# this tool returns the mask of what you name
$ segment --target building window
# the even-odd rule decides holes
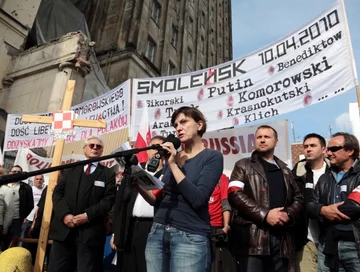
[[[188,32],[192,37],[193,34],[193,20],[190,16],[189,18],[188,31]]]
[[[192,51],[189,47],[188,49],[187,56],[187,65],[190,70],[192,70]]]
[[[172,29],[172,34],[171,41],[171,45],[176,48],[177,47],[178,37],[178,31],[177,29],[173,24]]]
[[[180,8],[180,0],[174,0],[174,8],[177,13],[179,12]]]
[[[201,52],[204,52],[205,50],[205,42],[203,37],[201,35],[200,43],[201,41],[200,48]]]
[[[150,37],[147,42],[146,56],[150,61],[154,63],[155,58],[156,44]]]
[[[168,67],[168,75],[175,75],[176,72],[175,71],[176,67],[175,64],[173,64],[170,60]]]
[[[159,22],[159,21],[161,13],[161,7],[159,3],[155,0],[153,0],[152,10],[151,17],[157,25]]]

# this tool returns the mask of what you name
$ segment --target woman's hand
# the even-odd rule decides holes
[[[167,151],[168,151],[169,154],[165,156],[165,160],[169,165],[174,164],[176,164],[176,158],[177,152],[172,142],[166,142],[162,144],[161,143],[162,148]]]
[[[116,245],[114,243],[114,234],[113,234],[110,241],[110,246],[112,249],[116,251],[117,249]]]
[[[31,237],[32,237],[32,233],[34,229],[34,224],[32,224],[28,232],[28,236]],[[35,223],[35,220],[34,221]]]

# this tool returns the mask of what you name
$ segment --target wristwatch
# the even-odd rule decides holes
[[[224,226],[225,229],[226,227],[229,231],[231,227],[230,228],[230,224],[229,226],[228,224]]]

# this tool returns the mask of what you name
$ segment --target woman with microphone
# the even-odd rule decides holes
[[[148,272],[171,272],[176,271],[197,272],[210,271],[211,260],[210,245],[210,222],[208,210],[208,201],[223,171],[223,155],[218,151],[205,148],[201,139],[206,130],[206,121],[203,115],[198,109],[184,106],[178,109],[172,115],[171,122],[182,145],[182,151],[177,153],[172,142],[164,142],[161,147],[169,153],[165,158],[166,163],[163,171],[162,180],[164,187],[161,193],[155,195],[140,188],[140,192],[144,195],[148,202],[157,208],[153,224],[149,233],[145,253]]]

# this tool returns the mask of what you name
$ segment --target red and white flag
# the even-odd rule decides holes
[[[149,145],[151,138],[150,127],[149,122],[148,109],[146,104],[145,102],[145,107],[144,105],[143,110],[140,122],[139,130],[137,134],[135,145],[135,148],[141,148],[146,147]],[[148,156],[146,151],[142,151],[137,154],[138,162],[140,163],[147,162],[148,160]]]

